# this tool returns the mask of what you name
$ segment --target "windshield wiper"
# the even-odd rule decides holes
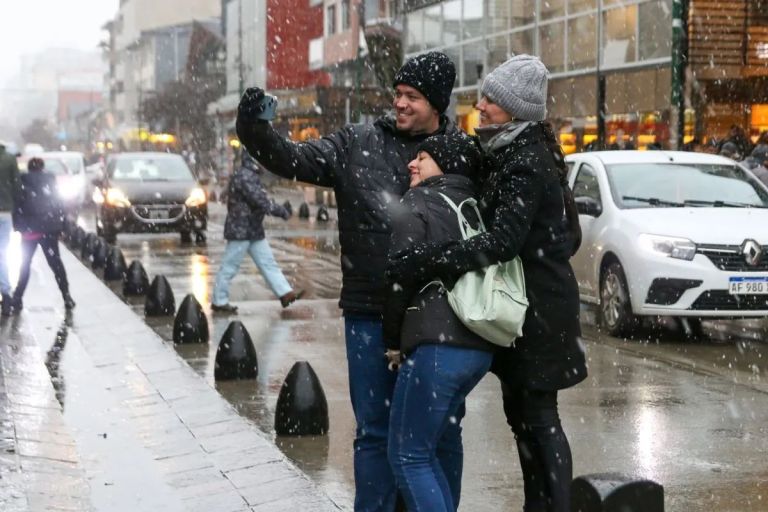
[[[647,203],[653,206],[661,206],[684,207],[685,204],[677,202],[664,200],[657,198],[648,198],[632,196],[622,196],[622,200],[629,200]]]
[[[752,208],[766,208],[766,206],[761,205],[757,205],[745,203],[724,201],[718,200],[713,201],[703,200],[696,200],[688,199],[684,201],[685,205],[702,206],[725,207]]]

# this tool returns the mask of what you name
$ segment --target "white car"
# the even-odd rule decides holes
[[[61,161],[66,165],[70,172],[71,177],[67,186],[61,188],[61,192],[64,196],[64,199],[75,203],[78,207],[83,205],[88,195],[90,181],[87,176],[84,156],[82,152],[68,151],[60,151],[58,152],[46,152],[41,155],[44,159],[55,159]]]
[[[599,320],[611,335],[629,336],[641,316],[664,316],[685,317],[693,329],[700,329],[700,318],[733,318],[762,317],[768,315],[768,189],[751,174],[731,160],[719,156],[682,152],[656,151],[607,151],[571,155],[566,158],[570,168],[569,181],[575,196],[583,235],[582,245],[571,261],[579,286],[582,301],[599,304]]]

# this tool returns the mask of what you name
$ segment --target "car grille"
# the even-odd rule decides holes
[[[704,255],[710,259],[715,266],[721,270],[741,272],[745,272],[768,271],[768,246],[762,246],[764,257],[757,265],[751,266],[747,264],[741,251],[741,247],[732,245],[697,245],[697,252]]]
[[[702,293],[688,309],[695,310],[741,311],[768,310],[768,295],[732,295],[726,290],[711,290]]]
[[[184,212],[184,205],[165,205],[161,206],[157,205],[134,205],[133,210],[136,215],[142,219],[149,220],[172,220],[181,216]]]

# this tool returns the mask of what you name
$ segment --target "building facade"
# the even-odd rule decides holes
[[[676,111],[672,104],[673,0],[450,0],[444,1],[406,0],[404,42],[406,58],[433,49],[444,51],[457,64],[458,74],[454,96],[455,113],[465,129],[472,130],[478,121],[473,105],[478,100],[478,85],[486,73],[512,55],[526,53],[539,56],[551,71],[548,112],[567,153],[590,147],[598,139],[598,84],[604,84],[605,144],[610,147],[646,148],[649,144],[674,145],[672,120]],[[688,68],[685,90],[684,141],[723,136],[727,125],[735,123],[756,131],[768,121],[768,114],[761,105],[766,87],[758,88],[765,74],[768,55],[765,24],[767,5],[761,0],[718,2],[710,0],[684,0],[688,23],[688,45],[681,50]]]

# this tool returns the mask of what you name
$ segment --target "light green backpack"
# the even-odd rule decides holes
[[[513,345],[515,339],[521,336],[528,304],[522,262],[518,256],[511,261],[490,265],[482,269],[468,272],[458,279],[452,290],[447,291],[447,298],[454,312],[466,327],[493,344],[505,347]],[[475,198],[464,199],[458,207],[449,197],[441,193],[442,197],[456,213],[463,239],[467,239],[486,231]],[[473,208],[479,221],[479,229],[474,229],[463,215],[462,210],[465,205]]]

